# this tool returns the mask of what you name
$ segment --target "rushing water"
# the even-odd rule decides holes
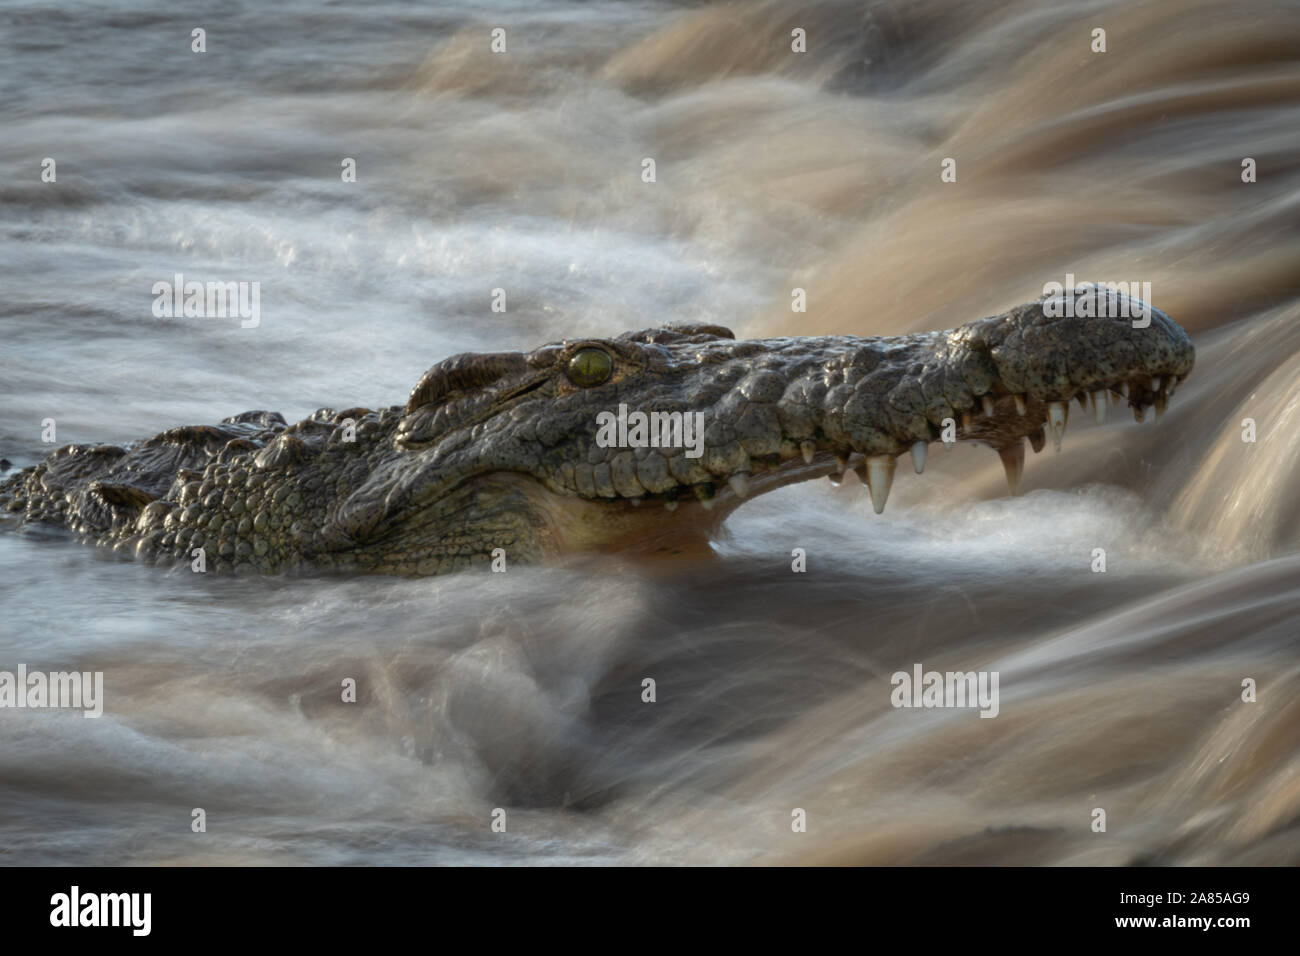
[[[0,534],[0,668],[103,670],[106,713],[0,710],[0,861],[57,863],[816,862],[931,863],[1297,863],[1300,853],[1300,7],[1294,2],[771,2],[697,6],[660,3],[12,3],[0,7],[0,454],[22,467],[42,456],[41,420],[55,418],[59,441],[126,441],[260,407],[300,418],[318,407],[396,404],[428,366],[457,350],[516,347],[685,319],[723,323],[742,336],[840,332],[883,334],[951,326],[1031,299],[1063,277],[1151,281],[1154,300],[1194,334],[1198,366],[1161,425],[1072,421],[1062,454],[1030,457],[1020,498],[1008,498],[992,451],[935,448],[924,477],[901,473],[883,517],[854,483],[797,485],[747,504],[729,522],[708,567],[652,568],[607,559],[426,580],[319,577],[226,580],[135,565],[65,541]],[[929,670],[998,670],[1001,713],[891,708],[889,675],[920,662]],[[151,286],[174,276],[261,283],[261,322],[153,317]],[[489,52],[490,28],[507,29],[507,54]],[[803,26],[809,52],[790,53],[790,29]],[[1093,27],[1107,29],[1108,53],[1089,51]],[[807,289],[808,313],[789,311],[793,287]],[[808,573],[791,574],[791,549],[807,550]],[[342,678],[358,681],[357,704],[340,702]],[[40,182],[42,158],[57,160],[57,184]],[[939,182],[943,158],[957,159],[957,183]],[[192,28],[207,29],[207,53],[190,52]],[[808,811],[808,833],[790,832],[794,807]],[[341,182],[342,158],[357,160],[358,182]],[[1258,182],[1242,183],[1242,158],[1257,161]],[[496,287],[507,290],[508,313],[489,310]],[[655,184],[640,181],[644,156],[657,160]],[[195,807],[207,810],[207,833],[190,832]],[[1107,810],[1107,833],[1091,832],[1094,807]],[[1257,681],[1258,702],[1241,701],[1242,679]],[[496,807],[507,810],[507,833],[489,829]],[[656,680],[657,702],[641,702],[643,678]]]

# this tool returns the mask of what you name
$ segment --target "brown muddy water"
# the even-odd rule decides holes
[[[1296,2],[982,2],[307,4],[122,3],[6,4],[0,28],[0,454],[22,467],[42,457],[41,420],[55,418],[59,442],[126,441],[260,407],[301,418],[318,407],[397,404],[428,365],[450,354],[692,320],[725,323],[741,334],[890,333],[948,327],[1031,300],[1064,278],[1151,282],[1151,299],[1193,334],[1198,364],[1160,425],[1072,420],[1062,453],[1031,456],[1018,498],[1006,498],[998,457],[985,448],[933,449],[925,476],[901,473],[882,517],[855,483],[797,485],[749,503],[729,520],[709,566],[653,568],[615,559],[424,580],[318,577],[225,580],[125,563],[64,540],[0,534],[0,669],[103,670],[105,715],[0,709],[0,860],[6,863],[1293,864],[1300,861],[1300,10]],[[261,283],[261,323],[153,318],[151,286],[175,275]],[[890,674],[913,669],[998,671],[1000,713],[892,708]],[[209,52],[190,53],[190,29],[203,22]],[[507,29],[507,54],[489,53],[490,28]],[[509,312],[488,311],[494,287],[509,289]],[[342,678],[358,681],[358,703],[339,702]],[[57,159],[57,185],[38,180],[45,156]],[[341,158],[357,159],[358,182],[340,182]],[[807,290],[807,314],[790,312],[793,287]],[[789,51],[793,28],[806,29],[808,53]],[[791,573],[791,549],[807,550],[807,573]],[[657,159],[657,183],[640,182],[645,156]],[[957,182],[940,182],[943,159],[957,160]],[[192,809],[207,811],[207,833],[191,832]],[[507,811],[507,832],[489,829],[494,808]]]

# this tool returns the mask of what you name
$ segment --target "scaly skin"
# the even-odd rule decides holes
[[[956,422],[956,438],[998,448],[1014,490],[1027,437],[1037,452],[1074,397],[1104,406],[1123,389],[1136,416],[1153,403],[1158,415],[1175,385],[1191,371],[1195,352],[1184,330],[1153,308],[1150,327],[1135,330],[1128,318],[1048,318],[1035,303],[946,332],[876,338],[841,336],[738,341],[717,326],[683,326],[543,346],[530,353],[469,354],[448,359],[426,372],[404,407],[319,412],[289,427],[276,413],[248,412],[215,426],[179,427],[129,447],[68,445],[0,484],[0,500],[15,522],[53,524],[114,550],[162,562],[188,560],[201,547],[211,571],[271,573],[300,568],[347,569],[409,575],[440,574],[488,561],[497,547],[512,561],[538,561],[566,552],[610,549],[673,552],[705,539],[743,498],[807,478],[839,474],[854,464],[882,509],[897,455],[911,451],[919,472],[926,444],[940,438],[945,418]],[[691,459],[679,448],[602,448],[596,443],[598,412],[616,412],[621,402],[632,411],[704,412],[704,455]],[[344,423],[355,421],[355,441]]]

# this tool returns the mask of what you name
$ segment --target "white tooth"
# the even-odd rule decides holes
[[[928,448],[928,443],[924,441],[918,441],[913,443],[910,450],[915,473],[919,474],[923,473],[925,465]]]
[[[827,476],[831,485],[838,488],[842,482],[842,475],[838,474],[830,474]]]
[[[1157,376],[1152,379],[1151,388],[1151,392],[1159,392],[1161,387],[1162,380],[1161,377]]]
[[[991,395],[987,394],[981,397],[982,408],[985,416],[993,416],[995,408],[994,400]]]
[[[1048,408],[1048,414],[1050,429],[1056,452],[1060,451],[1062,439],[1065,431],[1068,413],[1068,403],[1062,402],[1050,402]]]
[[[1158,425],[1164,416],[1167,406],[1167,396],[1163,394],[1158,393],[1155,398],[1154,405],[1154,423]]]
[[[1094,414],[1096,423],[1100,425],[1104,423],[1106,417],[1107,401],[1106,395],[1107,391],[1103,389],[1094,392],[1091,396],[1094,408]]]
[[[1026,402],[1024,396],[1017,394],[1014,397],[1017,413],[1022,416],[1026,415]]]
[[[816,446],[814,442],[810,440],[801,441],[800,448],[804,460],[807,465],[813,462],[816,451]]]
[[[713,499],[699,499],[700,503],[705,510],[711,510],[714,505]]]
[[[875,513],[879,514],[883,512],[891,488],[895,467],[895,458],[891,455],[878,455],[868,457],[865,462],[867,473],[867,483],[869,487]]]
[[[837,474],[842,474],[848,469],[848,457],[849,456],[837,453],[835,456],[837,467]]]
[[[1020,479],[1023,473],[1025,454],[1024,444],[1023,440],[1017,440],[1011,445],[997,451],[1004,466],[1007,482],[1012,496],[1016,495]]]
[[[1122,397],[1127,399],[1129,396],[1129,386],[1127,382],[1122,382],[1120,385],[1119,390]]]
[[[1111,407],[1117,407],[1121,400],[1121,396],[1115,391],[1108,390],[1109,403]]]
[[[749,486],[748,475],[745,473],[736,473],[728,478],[728,483],[734,493],[740,498],[747,498],[749,491]]]
[[[678,500],[665,500],[663,503],[666,510],[670,512],[675,511],[678,506]]]

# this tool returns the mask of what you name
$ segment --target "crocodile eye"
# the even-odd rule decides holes
[[[607,352],[599,348],[589,347],[577,351],[570,360],[567,367],[567,375],[574,384],[584,388],[594,387],[604,383],[611,377],[613,370],[613,360]]]

